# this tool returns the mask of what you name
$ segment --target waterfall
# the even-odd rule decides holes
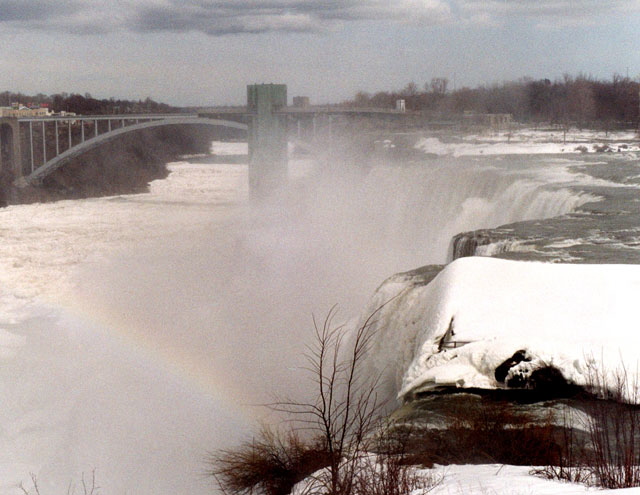
[[[376,254],[375,264],[384,264],[378,274],[382,279],[394,272],[404,271],[429,263],[442,263],[446,261],[451,238],[460,233],[478,229],[491,228],[517,221],[548,218],[569,213],[593,198],[589,195],[564,187],[555,187],[542,177],[538,178],[529,170],[510,170],[508,166],[499,167],[461,160],[443,160],[402,167],[375,167],[365,176],[346,176],[323,177],[320,182],[316,181],[293,204],[305,203],[305,216],[297,220],[306,225],[301,228],[315,228],[325,237],[349,240],[349,247],[369,260],[369,254]],[[284,203],[280,208],[291,209],[290,205]],[[476,239],[482,245],[489,241]]]

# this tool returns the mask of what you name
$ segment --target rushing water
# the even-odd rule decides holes
[[[104,493],[211,493],[211,481],[204,476],[206,451],[236,442],[263,412],[256,404],[269,401],[272,393],[298,396],[307,392],[301,357],[310,331],[312,314],[322,317],[335,302],[345,318],[358,312],[379,282],[396,272],[446,260],[451,238],[459,232],[510,224],[506,229],[486,232],[485,248],[507,252],[506,246],[520,246],[519,254],[545,251],[575,258],[574,246],[602,246],[620,253],[637,252],[637,176],[640,172],[637,157],[612,156],[595,160],[576,155],[570,158],[547,156],[453,158],[380,166],[356,173],[345,163],[326,174],[307,163],[293,162],[291,185],[277,200],[257,206],[247,203],[246,166],[202,163],[174,163],[169,179],[153,183],[150,194],[10,207],[0,211],[0,355],[0,443],[0,491],[19,494],[16,485],[22,481],[28,486],[29,472],[36,473],[43,493],[58,492],[94,470]],[[501,248],[491,248],[497,231],[503,233]],[[547,242],[547,229],[563,231]],[[605,217],[613,223],[596,230]]]
[[[584,204],[575,212],[541,222],[537,220],[504,225],[496,229],[485,229],[460,235],[454,240],[452,257],[463,255],[475,254],[513,259],[579,263],[640,263],[640,162],[634,153],[625,155],[593,156],[567,162],[567,171],[572,174],[576,183],[572,188],[581,190],[595,199]]]

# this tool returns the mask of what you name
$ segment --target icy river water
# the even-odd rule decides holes
[[[475,254],[562,262],[638,263],[640,259],[640,158],[627,148],[611,154],[534,154],[529,148],[519,155],[489,154],[487,143],[466,142],[459,149],[478,151],[461,157],[431,140],[443,156],[410,163],[377,165],[364,172],[336,162],[324,173],[310,161],[292,160],[289,187],[278,199],[258,206],[248,201],[246,165],[209,163],[203,158],[171,164],[169,178],[152,183],[148,194],[8,207],[0,211],[0,493],[20,493],[19,484],[30,487],[30,473],[36,474],[42,494],[64,492],[71,481],[94,474],[104,494],[211,493],[212,482],[204,475],[206,452],[238,442],[264,413],[256,404],[268,402],[273,394],[304,394],[307,389],[301,356],[311,331],[311,314],[322,317],[336,302],[344,319],[357,314],[380,283],[392,274],[427,264],[447,262],[452,237],[461,232],[507,226],[473,235]],[[246,153],[244,143],[213,143],[218,155]]]

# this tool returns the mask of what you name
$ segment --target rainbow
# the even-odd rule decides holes
[[[162,379],[173,380],[194,395],[212,403],[222,413],[250,427],[264,417],[265,409],[251,402],[250,392],[239,387],[233,377],[214,367],[211,359],[204,360],[204,354],[197,355],[177,346],[163,335],[141,330],[140,325],[123,315],[118,315],[74,298],[67,298],[59,307],[62,311],[61,322],[63,326],[76,328],[78,332],[91,332],[78,338],[104,342],[108,346],[116,350],[120,356]]]

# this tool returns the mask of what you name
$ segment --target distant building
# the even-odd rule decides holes
[[[306,108],[310,107],[310,98],[305,96],[295,96],[297,97],[293,97],[293,107],[300,108]]]
[[[31,107],[23,105],[19,103],[12,103],[11,107],[0,107],[0,117],[11,117],[15,118],[22,117],[46,117],[52,114],[47,106],[41,105],[34,105]]]
[[[404,112],[406,111],[406,103],[404,99],[399,99],[397,100],[396,101],[396,106],[395,108],[397,111]]]
[[[46,107],[38,107],[40,108],[36,108],[28,109],[31,111],[31,115],[39,117],[45,117],[51,115],[52,112]]]

